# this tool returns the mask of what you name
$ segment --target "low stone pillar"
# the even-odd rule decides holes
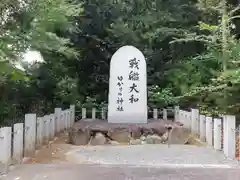
[[[212,146],[213,144],[213,122],[212,117],[206,117],[206,140],[208,145]]]
[[[204,115],[200,115],[200,140],[202,141],[206,141],[206,117]]]
[[[217,150],[221,150],[221,119],[215,118],[214,119],[214,149]]]
[[[158,109],[153,109],[153,119],[158,119]]]

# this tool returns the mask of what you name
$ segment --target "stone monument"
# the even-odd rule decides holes
[[[132,46],[123,46],[115,52],[111,59],[110,66],[109,92],[108,103],[108,123],[147,123],[147,81],[146,62],[144,56],[141,51],[136,48]]]

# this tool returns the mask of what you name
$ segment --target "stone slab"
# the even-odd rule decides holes
[[[147,123],[147,76],[146,63],[145,58],[141,51],[136,48],[132,46],[123,46],[117,50],[114,54],[111,59],[110,66],[109,93],[108,102],[108,123]]]

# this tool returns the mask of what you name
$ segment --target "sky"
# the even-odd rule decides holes
[[[41,56],[40,52],[36,51],[28,51],[24,54],[24,58],[23,61],[27,62],[31,64],[31,63],[40,62],[44,62],[42,55]]]
[[[22,67],[21,62],[23,62],[29,64],[29,66],[33,65],[37,62],[39,63],[44,62],[42,55],[41,56],[40,52],[36,51],[28,51],[23,55],[23,59],[20,61],[15,63],[14,66],[19,69],[23,71],[24,71],[26,70]]]

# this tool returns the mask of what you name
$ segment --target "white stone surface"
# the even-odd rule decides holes
[[[182,117],[183,121],[182,119],[183,127],[188,128],[188,122],[189,124],[188,119],[188,112],[186,111],[182,111]]]
[[[34,154],[35,150],[36,140],[36,114],[25,114],[25,133],[24,154],[26,157],[30,155],[30,156]]]
[[[37,137],[36,139],[37,143],[36,141],[37,148],[41,147],[42,143],[43,145],[44,130],[44,121],[43,117],[38,117],[37,120]]]
[[[223,119],[224,125],[224,154],[229,158],[233,159],[235,158],[236,144],[236,131],[235,133],[236,125],[236,120],[235,116],[227,115],[225,116],[224,117],[224,121]]]
[[[70,105],[71,115],[71,128],[75,122],[75,105]]]
[[[163,120],[167,120],[168,119],[167,114],[167,109],[163,109]]]
[[[227,150],[228,152],[227,148],[228,146],[227,147],[228,142],[227,129],[226,130],[227,126],[227,124],[226,120],[227,122],[226,115],[222,115],[223,121],[223,151],[226,156],[227,154]]]
[[[179,108],[180,110],[179,106],[175,106],[174,109],[174,119],[175,121],[179,121]]]
[[[183,123],[184,119],[183,121],[184,117],[184,111],[183,110],[179,110],[179,117],[178,121],[182,123]]]
[[[55,130],[55,115],[54,114],[50,114],[50,131],[49,135],[51,140],[54,139],[55,133],[54,134]]]
[[[68,129],[68,109],[63,110],[65,111],[65,129]]]
[[[208,145],[212,146],[213,144],[213,122],[212,117],[206,117],[206,141],[208,144]]]
[[[206,116],[202,115],[200,115],[200,139],[203,141],[207,140],[206,139]]]
[[[104,121],[106,118],[106,112],[105,108],[102,108],[101,111],[101,117]]]
[[[62,112],[64,112],[63,116],[64,130],[66,130],[68,126],[67,119],[67,109],[66,109]]]
[[[11,160],[11,148],[12,132],[12,128],[10,127],[2,127],[4,128],[0,128],[0,146],[1,144],[0,151],[0,164],[3,163],[6,168],[9,164],[10,166]]]
[[[96,119],[96,108],[92,108],[92,119]]]
[[[214,146],[214,149],[217,150],[221,150],[221,119],[215,118],[214,119],[214,144],[213,142]]]
[[[192,120],[191,115],[192,115],[191,112],[186,113],[189,115],[187,115],[188,119],[188,128],[191,129],[191,118]]]
[[[22,162],[23,154],[23,123],[16,123],[18,124],[14,124],[13,139],[13,163],[20,163]]]
[[[49,115],[45,115],[44,118],[44,143],[48,143],[49,139],[49,137],[50,131],[49,133],[50,129],[50,116]]]
[[[158,109],[153,109],[153,117],[154,119],[158,119]]]
[[[108,102],[108,123],[147,123],[147,83],[146,62],[144,56],[141,51],[136,48],[132,46],[124,46],[117,50],[117,51],[112,57],[110,65],[109,95]]]
[[[72,110],[68,109],[68,115],[67,113],[68,117],[68,128],[72,127],[71,126],[71,111]]]
[[[191,132],[195,134],[199,134],[199,110],[197,109],[191,109]]]
[[[82,108],[82,119],[86,119],[87,118],[86,115],[86,108]]]
[[[64,113],[65,115],[64,111],[61,111],[60,122],[60,131],[63,131],[65,126],[65,120],[64,117],[65,119]]]
[[[61,123],[60,125],[61,121],[61,108],[55,108],[54,112],[55,114],[55,133],[59,133],[61,128]]]

